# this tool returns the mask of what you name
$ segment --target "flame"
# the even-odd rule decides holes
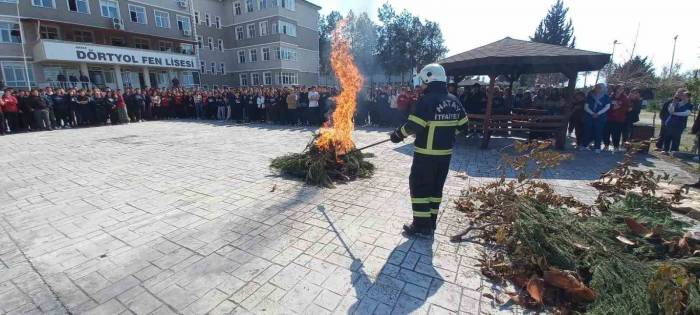
[[[363,78],[358,68],[355,63],[351,51],[351,44],[344,29],[347,25],[347,20],[341,20],[338,24],[333,32],[331,58],[331,65],[334,72],[339,81],[341,89],[340,93],[336,98],[336,107],[332,117],[332,123],[328,125],[324,125],[320,130],[320,135],[315,144],[321,151],[327,151],[334,150],[336,156],[345,154],[354,148],[354,143],[352,139],[352,132],[354,129],[354,123],[353,118],[356,110],[357,98],[358,93],[363,85]]]

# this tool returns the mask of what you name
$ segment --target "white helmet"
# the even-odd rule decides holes
[[[418,76],[422,84],[427,84],[431,82],[447,82],[447,78],[445,70],[440,64],[434,63],[425,66],[420,72]]]

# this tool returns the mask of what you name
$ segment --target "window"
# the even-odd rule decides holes
[[[208,48],[211,50],[215,49],[214,48],[213,43],[213,39],[212,37],[208,37]]]
[[[253,38],[255,35],[255,24],[248,24],[247,27],[247,37],[249,38]]]
[[[243,86],[247,86],[248,84],[248,78],[247,74],[240,74],[239,77],[240,81],[240,85]]]
[[[295,49],[285,48],[281,48],[280,51],[280,59],[282,60],[286,60],[290,61],[298,59],[297,58],[297,53]]]
[[[197,36],[197,47],[200,49],[204,48],[203,47],[203,37],[201,36]]]
[[[197,11],[195,11],[194,14],[194,18],[195,24],[200,24],[200,13]]]
[[[195,72],[187,71],[181,73],[181,79],[182,77],[181,84],[184,86],[192,86],[199,80],[195,79]]]
[[[240,64],[244,64],[246,61],[246,56],[245,51],[239,51],[238,54],[238,63]]]
[[[57,27],[45,25],[41,25],[40,30],[40,35],[41,39],[59,39],[59,31]]]
[[[130,15],[130,18],[132,22],[142,24],[147,24],[147,20],[145,8],[143,7],[129,4],[128,7]]]
[[[217,16],[215,18],[215,24],[216,28],[221,29],[222,26],[221,21],[221,17]]]
[[[75,12],[88,14],[90,13],[88,0],[68,0],[68,4],[69,10]]]
[[[55,8],[55,4],[54,0],[32,0],[32,5],[34,6],[48,8]]]
[[[188,55],[193,55],[195,54],[194,50],[194,46],[191,44],[180,43],[180,53]]]
[[[266,85],[272,85],[272,74],[269,72],[264,72],[263,75],[263,84]]]
[[[213,74],[217,73],[216,72],[216,64],[215,62],[211,62],[210,67],[210,72]]]
[[[240,15],[242,14],[242,10],[241,3],[239,2],[235,2],[234,5],[234,14],[236,15]]]
[[[162,51],[172,52],[173,50],[173,43],[168,41],[159,41],[159,50]]]
[[[249,52],[250,58],[250,62],[253,63],[257,62],[257,49],[251,49]]]
[[[292,11],[295,11],[295,1],[297,0],[281,0],[281,6]]]
[[[259,30],[260,36],[266,36],[268,32],[268,22],[266,21],[263,21],[259,22]]]
[[[296,25],[287,22],[281,21],[279,21],[278,28],[278,33],[283,34],[285,34],[291,36],[296,37]]]
[[[279,84],[284,85],[297,85],[298,83],[298,78],[297,73],[293,72],[283,72],[278,75],[278,80]]]
[[[158,10],[154,10],[155,22],[156,27],[163,28],[170,28],[170,17],[168,12]]]
[[[221,75],[225,75],[225,65],[224,63],[220,63],[219,66],[219,72]]]
[[[190,17],[186,16],[177,15],[176,17],[177,25],[179,30],[183,31],[183,33],[187,33],[191,34],[191,30],[192,32]]]
[[[267,0],[259,0],[259,9],[261,10],[266,9],[268,4]]]
[[[278,4],[279,0],[268,0],[269,2],[269,7],[274,8],[278,7],[279,6]]]
[[[88,31],[75,30],[73,33],[74,38],[72,39],[77,42],[92,43],[94,42],[93,37],[93,33]]]
[[[250,13],[254,11],[254,0],[246,0],[246,10],[249,14]]]
[[[207,12],[205,15],[205,25],[207,26],[211,26],[211,21],[210,16]]]
[[[19,24],[15,23],[5,22],[0,22],[0,42],[5,43],[22,43],[21,34]]]
[[[244,30],[242,26],[237,26],[236,29],[236,39],[238,40],[242,40],[244,37]]]
[[[119,8],[119,7],[117,2],[113,0],[100,0],[100,4],[101,14],[103,17],[120,19]]]
[[[218,39],[217,44],[219,51],[224,51],[224,43],[222,39]]]
[[[201,60],[200,63],[200,71],[201,73],[205,73],[206,62],[203,60]]]
[[[280,47],[274,47],[273,50],[273,55],[275,59],[276,60],[280,60],[281,58],[280,51]]]
[[[145,49],[150,49],[150,40],[142,38],[134,38],[133,43],[134,48]]]
[[[252,86],[256,86],[260,85],[260,78],[258,73],[251,73],[251,82]]]
[[[126,40],[122,37],[111,37],[111,45],[115,46],[126,47]]]
[[[269,61],[270,59],[270,49],[268,47],[264,47],[263,49],[262,47],[262,60],[265,61]]]
[[[28,68],[25,68],[25,64],[21,62],[2,62],[2,70],[5,81],[6,86],[11,87],[26,87],[29,85],[35,85],[32,66],[28,64]],[[27,79],[27,73],[29,77],[27,81]]]

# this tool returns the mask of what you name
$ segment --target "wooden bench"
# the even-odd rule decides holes
[[[484,136],[481,147],[487,149],[491,135],[495,132],[501,132],[512,135],[518,133],[527,134],[528,138],[532,138],[533,134],[540,134],[554,139],[556,148],[564,150],[566,138],[566,133],[569,117],[565,115],[532,115],[524,114],[502,115],[492,115],[487,121],[487,115],[483,114],[468,114],[469,122],[469,128],[478,130],[483,132]]]

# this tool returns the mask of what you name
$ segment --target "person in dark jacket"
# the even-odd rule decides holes
[[[49,112],[50,107],[45,98],[40,95],[38,89],[33,89],[27,101],[28,105],[32,110],[34,114],[35,120],[35,124],[38,129],[53,130]]]
[[[656,143],[656,151],[663,151],[663,143],[666,136],[666,128],[664,122],[668,119],[669,115],[668,109],[671,103],[677,101],[678,95],[684,90],[681,88],[676,91],[676,93],[672,99],[667,101],[663,104],[661,109],[659,113],[659,117],[661,121],[661,126],[659,136]]]
[[[629,111],[626,116],[626,123],[623,132],[623,142],[626,142],[630,140],[634,124],[640,120],[640,115],[643,101],[641,97],[639,89],[633,89],[629,94]]]
[[[35,122],[33,111],[28,102],[30,95],[28,91],[24,90],[20,92],[17,98],[20,111],[21,121],[21,128],[27,131],[38,128],[34,124],[34,120]]]
[[[431,64],[424,67],[419,74],[422,83],[427,84],[427,88],[415,107],[407,122],[391,134],[391,141],[398,144],[411,134],[415,134],[416,138],[414,145],[415,149],[409,182],[413,215],[413,220],[411,224],[404,225],[403,229],[407,235],[432,235],[435,231],[438,212],[442,201],[443,187],[448,173],[456,132],[463,129],[467,122],[465,110],[457,98],[447,92],[447,78],[444,68],[438,64]]]
[[[690,101],[690,95],[686,89],[680,89],[676,96],[676,100],[668,106],[668,117],[663,122],[666,129],[666,133],[663,140],[663,154],[668,154],[679,151],[680,142],[683,132],[687,126],[688,117],[693,109],[693,105]]]
[[[137,88],[131,98],[131,100],[133,103],[133,113],[130,109],[129,112],[132,122],[139,122],[143,121],[144,112],[146,109],[146,95],[142,92],[140,88]]]
[[[77,112],[78,120],[79,124],[84,126],[91,124],[95,122],[95,118],[94,107],[91,98],[87,95],[86,91],[81,89],[78,94],[76,98],[77,105],[78,109]]]
[[[104,125],[110,117],[110,113],[112,112],[112,109],[116,107],[116,99],[107,95],[107,93],[97,90],[94,97],[94,106],[96,110],[96,123]]]
[[[65,93],[64,89],[60,88],[56,94],[52,95],[53,105],[54,114],[56,118],[57,128],[69,128],[70,120],[70,99]]]

